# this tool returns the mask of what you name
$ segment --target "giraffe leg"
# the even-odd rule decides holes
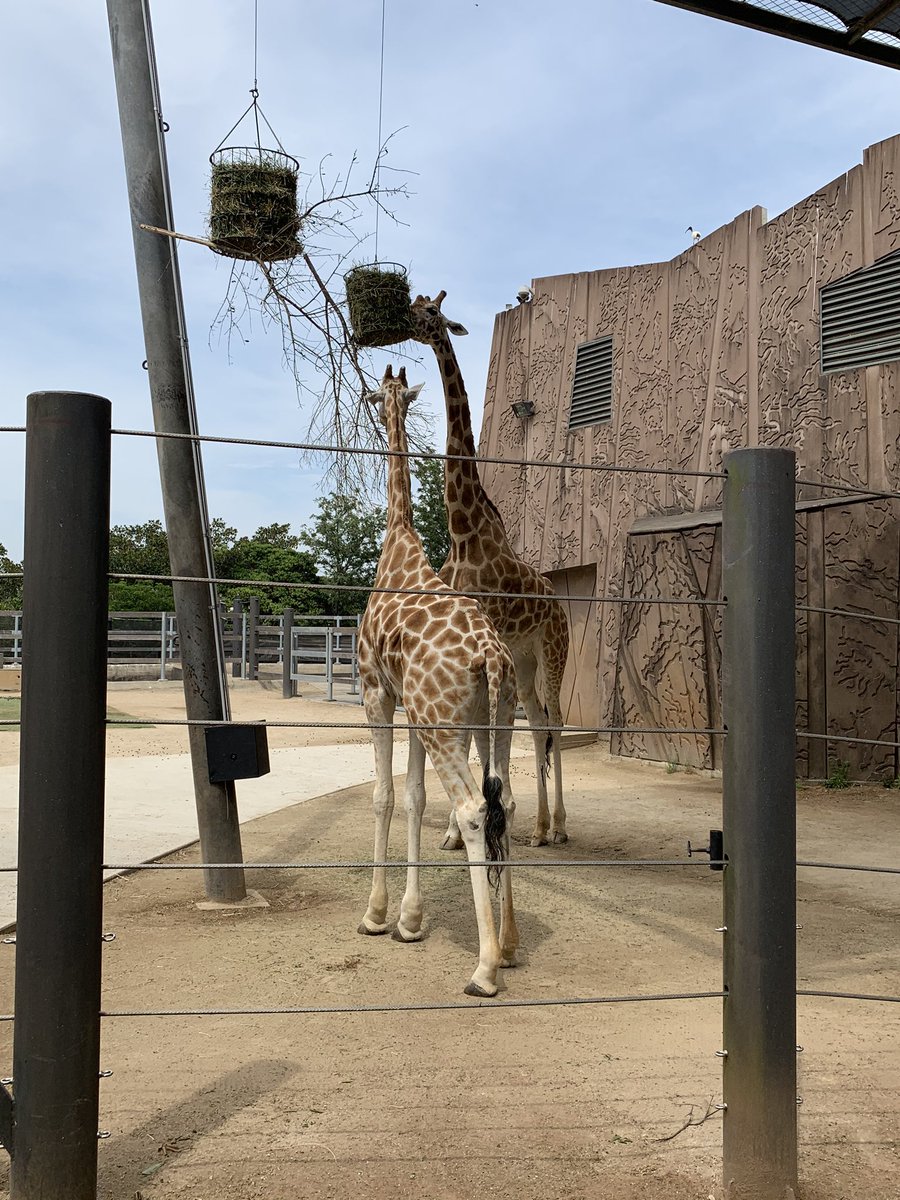
[[[471,773],[462,743],[456,739],[454,743],[439,743],[428,748],[431,760],[456,811],[457,821],[470,863],[484,863],[487,854],[484,829],[487,802]],[[502,958],[491,906],[491,898],[486,865],[470,865],[470,872],[479,938],[479,963],[464,991],[471,996],[490,997],[497,994],[497,976]]]
[[[524,708],[533,735],[537,789],[537,813],[531,843],[533,847],[547,845],[550,828],[550,817],[547,790],[547,774],[548,734],[544,732],[548,719],[538,699],[535,686],[536,660],[532,654],[516,658],[516,670],[519,698]]]
[[[554,801],[550,835],[553,843],[560,844],[568,841],[568,835],[566,831],[566,813],[563,797],[560,733],[558,730],[552,734],[552,756],[554,780]],[[563,725],[561,710],[558,695],[548,696],[547,703],[551,724],[557,726]]]
[[[504,857],[510,859],[510,836],[516,805],[512,794],[509,777],[509,762],[512,739],[512,730],[515,712],[515,693],[511,682],[507,694],[502,697],[497,716],[498,727],[495,734],[495,768],[503,783],[503,801],[506,812],[506,836],[504,840]],[[515,966],[519,936],[515,920],[512,889],[511,869],[506,866],[501,876],[500,905],[500,926],[499,937],[502,968]],[[479,743],[479,753],[484,763],[488,761],[489,746],[488,735],[483,731],[476,731],[476,740],[481,732],[485,739],[484,749]]]
[[[516,966],[516,954],[519,943],[519,936],[514,914],[512,888],[511,868],[506,865],[501,876],[500,915],[500,926],[499,939],[501,956],[500,967],[510,968]],[[505,845],[505,857],[510,858],[508,836]]]
[[[463,848],[464,842],[458,825],[455,807],[451,804],[447,830],[440,847],[443,851],[455,851]],[[467,737],[465,754],[468,760],[469,749],[471,741],[471,734]],[[479,747],[479,755],[482,752]]]
[[[385,862],[387,855],[389,833],[394,804],[392,770],[393,729],[373,729],[371,733],[375,752],[376,778],[373,800],[375,824],[374,860],[376,864]],[[358,929],[359,933],[373,935],[386,932],[388,927],[386,920],[388,901],[385,867],[376,865],[373,869],[373,880],[367,910]],[[364,702],[367,719],[372,724],[387,724],[393,720],[395,702],[385,689],[363,684]]]
[[[425,751],[418,736],[410,729],[409,755],[406,780],[405,805],[407,814],[408,862],[419,862],[421,850],[421,827],[426,798],[424,782],[425,760]],[[392,936],[396,941],[409,942],[420,940],[422,936],[423,904],[419,879],[419,867],[407,867],[407,883],[401,906],[398,924]]]

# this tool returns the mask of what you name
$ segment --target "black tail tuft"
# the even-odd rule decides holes
[[[493,865],[488,868],[488,881],[495,890],[499,890],[500,878],[502,873],[507,829],[506,813],[502,800],[502,782],[500,778],[489,773],[488,767],[485,767],[483,779],[483,794],[487,803],[487,810],[484,825],[486,857]]]

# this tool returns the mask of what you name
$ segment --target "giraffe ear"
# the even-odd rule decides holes
[[[365,398],[366,401],[374,405],[380,404],[383,400],[383,389],[379,389],[376,391],[366,393]]]
[[[406,389],[403,396],[408,404],[414,401],[425,386],[424,382]]]
[[[453,334],[455,336],[462,336],[468,334],[468,330],[461,324],[457,322],[449,320],[446,320],[446,327],[449,333]]]

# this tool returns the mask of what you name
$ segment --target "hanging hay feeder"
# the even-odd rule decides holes
[[[212,168],[211,183],[210,238],[217,252],[231,258],[271,261],[292,259],[303,251],[298,238],[297,183],[299,168],[297,160],[283,152],[253,147],[227,147],[216,150],[210,157]]]
[[[402,265],[394,263],[376,263],[355,266],[345,276],[345,289],[355,341],[362,347],[382,346],[407,340],[412,336],[411,302],[410,285],[406,270]]]

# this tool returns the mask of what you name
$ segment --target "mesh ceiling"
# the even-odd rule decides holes
[[[689,0],[661,0],[661,2],[734,22],[854,56],[900,68],[900,0],[822,0],[821,4],[800,0],[709,0],[697,2]]]

